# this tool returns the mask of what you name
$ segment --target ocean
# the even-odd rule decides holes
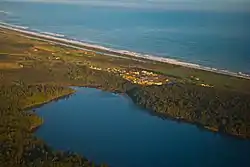
[[[250,73],[250,12],[230,12],[200,11],[168,10],[148,8],[137,8],[96,6],[71,4],[53,3],[23,2],[0,2],[0,21],[5,23],[27,27],[32,30],[50,33],[62,34],[69,38],[80,40],[90,43],[112,48],[137,52],[162,57],[172,58],[178,60],[202,65],[220,69],[224,69],[236,72]]]

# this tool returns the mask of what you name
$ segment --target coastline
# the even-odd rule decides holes
[[[250,107],[249,94],[244,92],[250,92],[249,85],[249,80],[235,78],[219,75],[198,70],[194,70],[152,61],[144,61],[147,63],[142,63],[134,61],[104,56],[99,54],[95,56],[90,56],[94,51],[86,54],[82,51],[62,46],[68,44],[59,42],[60,45],[41,41],[44,40],[55,42],[55,41],[9,30],[0,27],[2,48],[3,54],[2,60],[15,64],[19,64],[23,67],[12,71],[12,68],[0,71],[0,79],[3,79],[1,95],[2,108],[7,110],[2,119],[12,126],[11,130],[7,125],[4,131],[7,137],[14,129],[17,135],[21,126],[24,127],[22,132],[31,138],[17,138],[14,134],[12,140],[25,141],[29,143],[33,150],[39,150],[41,153],[47,150],[39,147],[47,144],[42,141],[35,147],[32,146],[36,141],[36,139],[41,140],[34,133],[37,129],[42,130],[46,123],[46,119],[39,116],[36,111],[39,107],[47,104],[49,106],[58,103],[57,99],[62,102],[66,102],[68,98],[74,97],[73,93],[78,91],[78,87],[94,88],[124,96],[133,101],[133,95],[135,95],[133,104],[143,108],[142,112],[146,112],[166,120],[173,120],[176,122],[193,124],[201,131],[205,131],[213,133],[219,136],[235,137],[241,139],[250,139],[249,131],[240,130],[247,128],[249,120],[248,113]],[[133,72],[138,72],[143,75],[143,69],[149,72],[152,68],[157,77],[161,77],[161,72],[166,70],[166,74],[173,69],[178,69],[177,73],[170,74],[168,77],[171,83],[176,80],[173,84],[164,84],[161,86],[150,86],[138,85],[129,80],[126,80],[114,71],[98,70],[108,68],[116,69],[121,66],[127,69],[131,77]],[[230,122],[222,129],[220,123],[224,114],[229,119],[234,118],[235,121]],[[196,107],[200,105],[199,110],[204,110],[208,111],[202,115],[203,121],[199,121]],[[19,156],[28,163],[32,163],[27,155],[28,151]],[[51,160],[56,157],[57,151],[52,149],[47,152],[55,152],[55,154],[51,154]],[[214,85],[214,88],[202,87],[201,83]],[[68,156],[67,154],[57,163],[64,163]],[[219,110],[216,108],[225,104],[225,109]],[[12,142],[13,150],[18,150],[14,142]],[[79,164],[85,163],[88,159],[80,160]],[[23,112],[24,118],[20,117],[20,108]],[[206,105],[214,101],[211,108]],[[42,46],[46,47],[43,49],[34,51]],[[15,105],[17,101],[21,101],[19,106]],[[11,97],[12,101],[8,101],[6,97]],[[233,130],[232,129],[237,126],[241,129]],[[224,83],[231,83],[225,87]],[[82,64],[77,62],[88,62]],[[147,80],[151,79],[149,74]],[[32,40],[33,37],[39,40]],[[231,110],[228,107],[236,108]],[[185,77],[190,79],[185,81]],[[214,112],[222,114],[213,114]],[[12,119],[19,120],[15,122]],[[131,59],[128,55],[126,58]],[[13,114],[13,118],[9,116]],[[240,124],[236,123],[240,120]],[[138,66],[140,67],[134,70]]]
[[[226,70],[222,70],[210,67],[202,66],[202,65],[185,62],[169,58],[158,57],[151,55],[144,54],[123,50],[119,50],[105,47],[93,44],[90,44],[85,42],[67,38],[64,35],[51,33],[47,32],[40,32],[36,31],[28,30],[28,27],[23,27],[0,22],[0,28],[6,29],[21,33],[26,35],[25,37],[31,38],[35,38],[35,39],[52,43],[68,47],[77,49],[94,51],[95,52],[104,54],[106,56],[110,56],[123,58],[130,59],[135,58],[160,62],[184,67],[194,69],[206,71],[229,76],[246,79],[250,80],[250,75],[242,73],[243,72],[234,72]]]

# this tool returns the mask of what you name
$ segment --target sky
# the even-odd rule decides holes
[[[131,7],[138,8],[159,8],[171,10],[210,10],[223,11],[227,10],[232,11],[236,10],[237,11],[249,11],[250,13],[250,0],[1,0],[4,1],[16,1],[41,2],[52,3],[50,2],[57,3],[79,4],[86,5],[107,6]]]

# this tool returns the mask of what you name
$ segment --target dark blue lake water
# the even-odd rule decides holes
[[[250,12],[236,12],[190,11],[167,10],[151,8],[131,8],[99,6],[93,6],[85,4],[56,3],[8,2],[0,2],[0,11],[4,11],[9,13],[0,12],[0,21],[16,25],[27,26],[31,29],[42,31],[64,34],[69,37],[109,47],[151,54],[159,56],[174,58],[180,60],[218,68],[227,69],[234,71],[250,72]]]
[[[55,149],[75,151],[98,163],[104,162],[113,167],[189,167],[250,167],[250,141],[237,139],[232,137],[224,136],[200,129],[193,125],[178,122],[170,120],[164,120],[156,116],[152,116],[146,111],[134,105],[128,97],[110,93],[91,88],[76,88],[78,92],[68,99],[64,99],[47,104],[37,109],[37,113],[44,118],[44,124],[36,131],[36,135],[41,138],[50,146]]]

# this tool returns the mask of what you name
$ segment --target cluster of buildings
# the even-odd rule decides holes
[[[194,76],[190,76],[191,79],[198,81],[201,80],[199,78]]]
[[[210,88],[215,86],[207,84],[203,83],[202,83],[198,85],[201,85],[199,86],[206,87],[210,87]],[[196,81],[200,81],[200,78],[194,76],[190,76],[190,78]]]
[[[166,77],[162,75],[156,74],[155,73],[143,70],[142,71],[134,70],[130,70],[132,71],[128,71],[125,73],[121,74],[122,77],[127,80],[133,83],[141,85],[161,85],[165,84],[169,81]]]
[[[107,70],[110,72],[119,73],[119,75],[123,77],[125,79],[133,83],[141,85],[146,85],[144,86],[151,85],[161,85],[165,84],[170,81],[165,77],[165,76],[151,72],[144,70],[139,70],[141,69],[136,70],[136,69],[129,70],[113,68],[112,69],[108,68]]]
[[[207,87],[214,87],[214,86],[207,84],[202,84],[204,83],[200,84],[200,86]]]
[[[97,70],[100,71],[104,69],[97,67],[96,67],[91,65],[91,66],[88,67],[91,69]]]
[[[131,82],[136,84],[148,86],[149,85],[162,85],[167,83],[170,81],[163,75],[157,74],[149,71],[143,70],[137,69],[139,70],[134,69],[128,70],[129,69],[111,68],[106,68],[104,69],[97,67],[91,65],[90,68],[96,70],[101,70],[118,74],[125,79]]]

